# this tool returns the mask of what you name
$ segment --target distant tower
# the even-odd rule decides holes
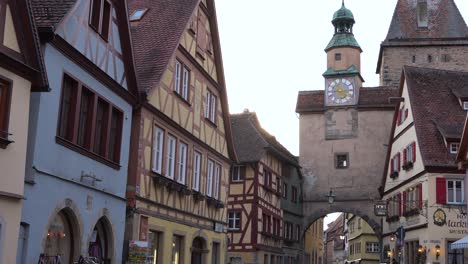
[[[352,12],[346,8],[343,1],[342,7],[334,13],[332,23],[335,27],[335,31],[333,37],[325,49],[327,56],[327,70],[323,75],[325,79],[326,103],[329,106],[354,105],[358,102],[359,89],[364,81],[360,74],[360,55],[362,51],[353,34],[353,26],[355,22]]]
[[[468,29],[465,22],[453,0],[398,0],[386,39],[382,42],[376,71],[380,76],[380,85],[387,86],[398,86],[400,82],[400,77],[403,65],[409,65],[454,70],[468,70],[468,55],[466,51],[468,48]]]

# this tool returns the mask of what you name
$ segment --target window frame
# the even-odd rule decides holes
[[[349,157],[349,153],[335,153],[335,169],[340,169],[340,170],[344,169],[348,169],[350,166]],[[339,157],[342,156],[346,157],[346,164],[344,166],[340,166]]]
[[[89,14],[88,19],[88,23],[91,28],[106,42],[110,41],[109,40],[109,34],[111,30],[112,16],[112,10],[113,6],[110,0],[92,0],[90,6]],[[97,14],[97,20],[98,25],[94,25],[93,18],[95,14],[94,13],[94,3],[96,2],[99,1],[100,5],[99,10],[99,14]],[[108,22],[109,23],[105,24],[104,24],[104,20],[107,16]],[[107,5],[108,7],[108,11],[105,15],[106,7]],[[103,25],[106,25],[106,26],[103,27]]]
[[[233,165],[231,171],[231,178],[230,178],[232,183],[240,183],[244,181],[245,175],[245,171],[246,167],[243,165]]]
[[[220,163],[215,162],[214,174],[213,191],[213,195],[212,197],[216,199],[219,199],[220,193],[220,185],[222,177],[222,167]]]
[[[228,214],[228,219],[227,228],[229,232],[237,231],[241,231],[242,227],[242,210],[238,209],[233,209],[235,210],[229,210],[227,216]],[[230,227],[230,220],[232,220],[233,226],[234,227]],[[232,219],[230,215],[230,214],[232,213],[234,217]],[[239,217],[237,218],[236,219],[236,215],[237,213]],[[239,226],[237,229],[236,224],[236,222]]]
[[[207,176],[206,195],[209,197],[213,197],[213,180],[215,167],[215,163],[213,159],[208,158],[207,165]]]
[[[64,71],[62,75],[62,84],[60,94],[60,98],[59,109],[57,117],[56,142],[81,154],[89,157],[93,159],[117,170],[120,170],[120,162],[124,116],[124,111],[93,89],[68,72]],[[94,142],[97,110],[97,106],[99,99],[108,105],[107,116],[105,122],[106,131],[104,133],[104,140],[105,150],[103,155],[94,151]],[[89,114],[87,127],[90,131],[85,131],[85,141],[82,147],[78,142],[80,115],[82,103],[81,97],[84,91],[91,94],[90,104],[88,107]],[[66,130],[65,134],[62,133],[63,124],[64,94],[64,82],[66,77],[74,83],[71,93],[74,101],[70,106],[65,126]],[[115,144],[111,149],[110,147],[113,112],[120,116],[116,125],[115,140],[118,144]],[[109,154],[110,149],[115,151]]]
[[[188,144],[185,143],[179,140],[177,151],[177,182],[184,185],[186,184],[187,167],[188,153]]]
[[[456,142],[450,142],[449,145],[449,150],[450,154],[458,154],[460,143]]]
[[[205,119],[207,120],[214,125],[216,125],[217,120],[216,115],[217,117],[217,97],[208,87],[207,89],[205,101]]]
[[[466,199],[464,196],[465,184],[463,179],[446,178],[446,204],[455,205],[459,205],[464,204],[464,203]],[[461,183],[460,194],[461,192],[461,201],[457,201],[456,192],[456,183],[459,182]],[[453,186],[452,201],[449,200],[449,195],[450,197],[449,190],[449,182],[452,182]]]
[[[162,174],[163,168],[164,155],[165,131],[160,127],[154,124],[153,128],[153,132],[152,153],[152,171],[159,174]],[[160,131],[161,140],[160,140],[158,148],[160,148],[160,152],[159,156],[155,155],[158,150],[156,148],[156,131]],[[159,157],[158,164],[159,162],[159,169],[157,168],[156,163],[156,158]]]
[[[189,101],[190,91],[191,69],[184,62],[178,58],[175,59],[174,72],[174,77],[173,90],[176,95],[186,103],[189,104],[191,103]]]
[[[173,180],[175,179],[176,159],[177,139],[176,137],[170,134],[168,134],[165,149],[166,164],[165,177],[166,177]],[[172,144],[173,142],[173,145],[169,145]]]
[[[380,253],[380,243],[378,242],[366,242],[366,253]]]
[[[13,141],[8,140],[9,136],[9,130],[10,116],[12,96],[12,81],[0,75],[0,85],[0,89],[5,89],[5,96],[0,97],[0,148],[5,148],[9,144]]]
[[[193,159],[193,176],[192,189],[198,192],[200,191],[200,182],[202,167],[202,161],[203,157],[200,151],[194,150]],[[198,167],[197,165],[196,160],[198,156]]]

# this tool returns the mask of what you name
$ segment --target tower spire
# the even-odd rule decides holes
[[[344,1],[345,0],[342,0],[342,6],[345,6]]]

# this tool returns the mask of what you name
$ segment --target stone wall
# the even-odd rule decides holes
[[[467,71],[468,67],[468,47],[464,46],[406,46],[384,47],[382,54],[382,58],[380,70],[380,84],[384,86],[399,86],[402,71],[402,67],[406,65],[422,67],[446,69],[449,70],[458,70]]]

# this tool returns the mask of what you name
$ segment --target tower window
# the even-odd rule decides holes
[[[416,63],[416,57],[414,54],[412,57],[412,63]]]
[[[441,58],[442,62],[449,62],[450,60],[450,55],[448,54],[442,54]]]
[[[421,28],[427,28],[428,26],[428,13],[427,0],[418,0],[417,7],[417,17],[418,27]]]
[[[335,61],[341,61],[341,53],[336,53],[335,56]]]
[[[427,56],[427,61],[428,63],[432,63],[432,56],[430,55]]]
[[[349,157],[348,153],[338,153],[340,154],[335,154],[335,167],[338,169],[345,169],[349,167]]]

